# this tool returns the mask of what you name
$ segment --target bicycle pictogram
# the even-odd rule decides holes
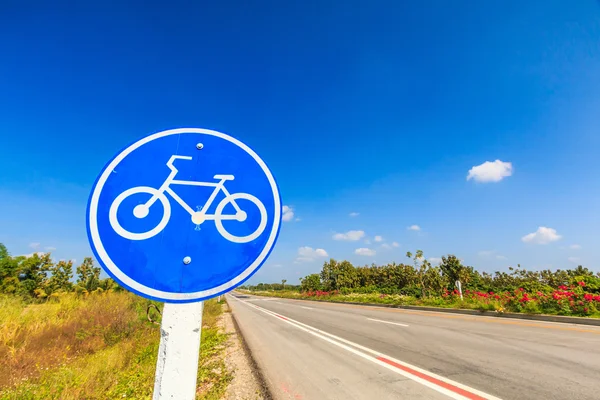
[[[171,214],[171,204],[165,192],[189,213],[192,221],[196,226],[196,230],[206,221],[214,221],[217,230],[223,238],[235,243],[247,243],[259,237],[267,226],[267,211],[262,202],[256,197],[247,193],[230,193],[225,186],[225,182],[234,180],[234,175],[217,174],[213,177],[220,182],[207,182],[175,180],[178,170],[173,164],[176,159],[193,160],[191,156],[184,156],[172,155],[166,164],[171,171],[163,183],[158,189],[146,186],[137,186],[124,191],[112,202],[109,211],[109,220],[114,231],[122,237],[132,240],[143,240],[148,239],[160,233],[169,222]],[[151,208],[158,199],[163,207],[163,215],[157,226],[145,232],[137,233],[131,232],[122,227],[117,218],[119,207],[126,198],[141,193],[150,194],[151,198],[143,204],[136,205],[132,211],[134,217],[142,219],[148,216]],[[223,225],[223,221],[231,221],[246,222],[248,213],[240,208],[235,200],[248,200],[256,206],[260,214],[260,222],[258,228],[250,234],[245,236],[236,236],[228,232]],[[196,212],[173,190],[172,185],[214,187],[213,191],[203,206],[198,206]],[[226,197],[219,202],[213,215],[208,213],[210,206],[221,191]],[[235,214],[223,214],[224,209],[230,203],[235,210]]]

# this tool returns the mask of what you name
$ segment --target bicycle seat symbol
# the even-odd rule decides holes
[[[265,207],[259,199],[247,193],[237,193],[231,194],[225,187],[225,181],[234,180],[234,175],[214,175],[214,179],[220,182],[202,182],[178,180],[174,179],[178,172],[173,163],[176,159],[191,160],[191,156],[184,156],[172,155],[166,164],[171,171],[162,185],[157,189],[152,187],[140,186],[128,189],[115,198],[109,209],[109,221],[115,232],[126,239],[135,240],[143,240],[151,238],[161,232],[169,222],[171,214],[171,205],[165,192],[190,214],[191,220],[196,226],[196,230],[199,230],[199,226],[206,221],[213,220],[218,232],[226,239],[235,243],[248,243],[261,235],[267,224],[267,212]],[[163,207],[163,216],[157,226],[147,232],[137,233],[131,232],[123,228],[117,219],[118,208],[127,197],[141,193],[150,194],[151,198],[146,202],[135,206],[132,211],[133,216],[138,219],[142,219],[148,216],[151,208],[158,199]],[[234,221],[245,222],[248,214],[240,208],[235,201],[240,199],[247,200],[256,206],[260,214],[260,224],[254,232],[246,236],[236,236],[228,232],[223,225],[223,221]],[[215,187],[206,203],[195,211],[172,190],[171,185],[201,186],[206,187]],[[219,192],[223,192],[225,196],[216,207],[214,214],[206,213]],[[223,210],[230,203],[235,209],[235,214],[223,214]]]

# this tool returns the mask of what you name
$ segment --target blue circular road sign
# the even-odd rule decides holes
[[[277,184],[265,162],[250,148],[238,140],[222,133],[205,129],[185,128],[164,131],[146,137],[125,148],[107,164],[94,184],[87,206],[87,228],[89,241],[97,259],[111,277],[130,290],[145,297],[167,302],[187,302],[200,301],[226,292],[240,285],[259,269],[273,249],[280,229],[282,206]]]

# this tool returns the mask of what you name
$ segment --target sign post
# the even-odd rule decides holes
[[[455,283],[460,295],[461,301],[463,300],[462,286],[460,281],[458,279]]]
[[[161,335],[157,365],[155,377],[154,394],[153,399],[195,399],[199,350],[200,346],[203,302],[186,304],[177,304],[165,303],[163,311],[161,325]]]
[[[282,205],[276,181],[264,161],[249,147],[233,137],[208,129],[184,128],[164,131],[142,138],[122,150],[107,163],[94,184],[88,203],[86,220],[88,236],[94,255],[105,271],[122,286],[137,294],[150,299],[165,302],[161,326],[161,336],[153,399],[194,399],[195,395],[202,320],[203,301],[224,294],[245,282],[262,266],[275,245],[281,224]]]

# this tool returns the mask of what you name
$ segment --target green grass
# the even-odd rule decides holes
[[[10,297],[0,297],[0,400],[55,399],[74,400],[85,399],[150,399],[152,395],[160,334],[158,326],[150,323],[146,318],[146,308],[152,302],[129,293],[116,293],[110,292],[83,298],[68,294],[53,302],[31,305]],[[213,300],[205,302],[202,334],[201,355],[198,374],[198,399],[217,399],[222,396],[231,378],[224,365],[224,344],[227,336],[218,329],[217,320],[222,307]]]

